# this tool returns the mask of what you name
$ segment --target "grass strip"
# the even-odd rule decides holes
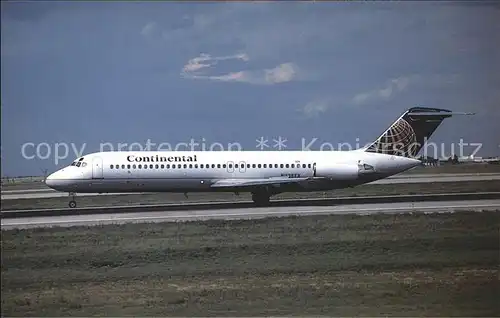
[[[369,316],[389,315],[402,316],[499,316],[498,260],[500,211],[485,211],[442,214],[382,214],[363,216],[345,215],[291,217],[248,220],[111,225],[87,227],[59,228],[2,231],[2,316],[84,316],[97,315],[120,316],[130,315],[151,316],[244,316],[294,315]]]

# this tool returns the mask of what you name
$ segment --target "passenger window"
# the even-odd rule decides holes
[[[203,169],[204,168],[204,164],[200,164],[200,168]]]
[[[261,164],[258,164],[257,167],[260,168],[261,168]]]
[[[174,165],[172,165],[172,169],[175,169],[176,166]],[[168,164],[167,167],[168,169]]]
[[[280,168],[284,168],[284,164],[280,164]]]
[[[226,168],[226,164],[223,164],[222,167],[225,168]]]
[[[142,165],[140,163],[138,166],[138,169],[142,169]]]
[[[130,169],[131,167],[131,165],[129,163],[127,166],[127,169]]]
[[[125,165],[123,163],[122,168],[123,169],[125,169]]]
[[[267,168],[267,164],[263,164],[263,168]]]
[[[295,168],[295,165],[293,164],[291,164],[291,168]]]
[[[110,169],[113,169],[114,165],[110,165]],[[79,164],[79,163],[78,162],[78,164]]]
[[[235,164],[235,168],[238,168],[238,164]]]
[[[256,164],[252,164],[252,168],[256,168]]]
[[[192,164],[189,164],[189,167],[190,169],[194,167],[193,166]]]
[[[285,167],[288,168],[289,168],[289,164],[286,164]]]
[[[136,169],[136,165],[135,164],[131,167],[134,169]]]
[[[308,164],[308,168],[311,168],[311,164]]]
[[[156,163],[155,168],[158,169],[159,167],[158,163],[157,165]]]
[[[153,169],[154,165],[153,167],[153,164],[150,164],[149,168],[150,166],[150,169]]]
[[[165,165],[163,164],[161,164],[160,168],[163,169],[165,168]]]

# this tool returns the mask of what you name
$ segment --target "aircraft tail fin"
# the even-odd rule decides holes
[[[388,154],[412,158],[416,157],[426,142],[436,130],[443,120],[457,114],[468,115],[471,113],[453,113],[449,110],[444,109],[421,107],[413,107],[404,112],[390,127],[371,144],[364,149],[364,151]]]

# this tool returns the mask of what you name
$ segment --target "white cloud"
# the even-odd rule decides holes
[[[155,29],[156,29],[157,25],[155,22],[149,22],[143,27],[141,31],[141,35],[146,36],[150,36]]]
[[[232,59],[237,60],[248,61],[248,57],[245,53],[227,56],[216,57],[212,57],[208,54],[204,53],[201,53],[200,56],[194,58],[188,61],[188,62],[183,68],[182,75],[189,75],[194,72],[196,72],[204,68],[207,68],[217,64],[218,61],[226,60],[230,60]]]
[[[455,74],[449,75],[436,74],[436,75],[423,76],[416,74],[418,75],[404,76],[388,80],[382,88],[377,89],[365,92],[355,95],[352,99],[352,103],[353,103],[358,105],[379,100],[387,100],[391,98],[395,95],[406,90],[410,85],[423,84],[434,87],[445,86],[453,84],[459,80],[459,76]]]
[[[297,73],[297,68],[294,64],[290,63],[283,63],[272,69],[265,69],[265,78],[266,82],[271,83],[279,83],[291,81],[295,77]]]
[[[228,82],[239,82],[260,85],[268,85],[288,82],[298,78],[297,77],[298,67],[292,63],[283,63],[273,68],[257,70],[243,70],[234,72],[230,72],[222,75],[206,75],[208,72],[203,72],[215,66],[219,61],[228,60],[239,60],[245,62],[249,61],[249,57],[244,53],[226,56],[214,57],[206,53],[202,53],[197,57],[190,59],[187,64],[183,67],[181,74],[184,78],[199,79]]]
[[[328,110],[330,102],[327,100],[313,100],[305,105],[301,110],[307,117],[314,117],[326,112]]]
[[[386,100],[392,97],[393,95],[405,90],[410,84],[418,80],[420,76],[415,76],[394,78],[386,82],[385,86],[381,88],[358,94],[353,97],[352,101],[356,104],[362,104],[370,101],[377,100],[381,99]]]

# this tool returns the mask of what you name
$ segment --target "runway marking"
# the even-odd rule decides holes
[[[439,210],[446,209],[463,209],[500,207],[500,204],[481,204],[477,205],[453,205],[441,206],[419,207],[392,207],[370,208],[347,209],[322,211],[314,210],[300,210],[291,212],[285,211],[263,212],[252,212],[230,213],[226,214],[222,213],[216,213],[193,215],[178,215],[148,216],[122,217],[118,216],[98,219],[76,220],[69,220],[35,221],[2,224],[2,226],[40,225],[45,225],[71,223],[91,223],[98,222],[121,221],[136,221],[157,220],[161,219],[165,220],[174,219],[194,219],[202,217],[215,218],[219,217],[252,216],[281,215],[286,214],[291,215],[312,213],[316,215],[322,214],[343,213],[348,212],[354,214],[360,214],[370,212],[374,212],[368,214],[384,213],[388,211],[396,211],[427,210],[435,209]],[[435,213],[441,213],[443,212],[435,211]]]

